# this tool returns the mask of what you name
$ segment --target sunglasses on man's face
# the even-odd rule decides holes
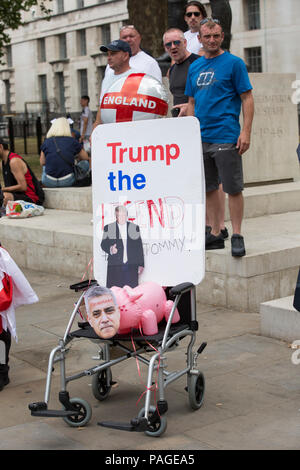
[[[192,17],[193,14],[195,17],[198,17],[202,14],[198,11],[194,11],[196,12],[187,12],[186,15],[188,18]]]
[[[164,44],[165,47],[167,48],[171,48],[173,43],[175,47],[176,46],[179,46],[181,44],[181,40],[173,40],[175,41],[171,41]]]

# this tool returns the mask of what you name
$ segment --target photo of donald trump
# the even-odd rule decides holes
[[[144,265],[144,259],[143,246],[139,226],[127,220],[128,216],[127,210],[125,206],[117,206],[115,209],[115,222],[104,226],[103,236],[101,244],[101,248],[107,255],[107,272],[106,287],[116,286],[121,287],[127,285],[133,288],[138,285],[138,276],[143,271]]]

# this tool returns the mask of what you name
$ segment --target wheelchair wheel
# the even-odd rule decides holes
[[[167,426],[167,421],[166,417],[163,415],[158,417],[157,421],[151,424],[149,424],[147,429],[145,432],[146,435],[152,437],[158,437],[162,435],[166,430]],[[150,406],[148,416],[151,417],[155,411],[157,409],[153,406]],[[138,415],[139,419],[145,415],[145,408],[142,408],[139,413]]]
[[[88,402],[82,399],[78,398],[72,398],[71,400],[70,398],[70,403],[74,406],[79,413],[79,415],[69,416],[63,418],[63,419],[69,426],[74,427],[83,427],[87,425],[90,420],[92,415],[92,411],[91,407]]]
[[[112,369],[108,368],[104,370],[102,370],[94,375],[92,379],[92,391],[94,396],[97,400],[101,401],[105,400],[108,396],[110,392],[111,388],[112,376],[111,370]],[[111,385],[106,385],[109,383]]]
[[[198,372],[200,373],[197,375],[188,374],[187,379],[187,385],[189,397],[189,403],[192,409],[195,410],[199,409],[202,405],[204,400],[205,386],[205,381],[204,376],[202,372]]]

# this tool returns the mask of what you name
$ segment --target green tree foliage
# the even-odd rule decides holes
[[[22,21],[22,12],[30,10],[31,7],[38,5],[43,13],[49,18],[50,11],[45,5],[45,0],[0,0],[0,63],[3,63],[1,59],[3,57],[5,48],[10,42],[10,38],[6,31],[9,29],[14,30],[18,29],[19,26],[24,24]]]

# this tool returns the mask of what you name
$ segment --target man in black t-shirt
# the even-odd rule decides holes
[[[173,62],[175,62],[172,66],[169,72],[169,87],[173,97],[173,108],[171,110],[173,117],[181,116],[185,117],[188,103],[188,97],[184,95],[187,75],[190,64],[199,58],[199,56],[193,53],[191,53],[186,49],[187,43],[182,30],[175,28],[171,28],[166,31],[163,37],[163,41],[166,52],[169,54]]]

